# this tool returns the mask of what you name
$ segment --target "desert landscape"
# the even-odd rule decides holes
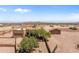
[[[0,28],[0,53],[16,53],[17,48],[18,49],[21,42],[26,35],[27,38],[26,32],[28,32],[28,30],[31,31],[37,29],[43,28],[46,32],[50,32],[51,34],[49,38],[48,37],[46,42],[45,40],[43,41],[38,41],[38,43],[39,47],[33,49],[35,50],[31,52],[33,53],[76,53],[77,52],[78,54],[79,50],[79,34],[78,36],[79,32],[79,28],[78,25],[76,25],[72,24],[74,25],[69,24],[71,25],[64,24],[62,27],[60,23],[59,25],[53,24],[24,24],[18,25],[20,24],[16,25],[11,24],[13,25],[6,25],[6,27],[3,23]]]
[[[69,5],[65,6],[67,5],[48,5],[50,6],[46,5],[1,5],[0,8],[0,53],[79,53],[79,6],[77,5],[73,6]]]

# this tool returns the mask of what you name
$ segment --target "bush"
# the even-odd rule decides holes
[[[20,51],[20,53],[24,53],[24,52],[28,53],[32,52],[33,48],[34,48],[38,47],[38,43],[36,39],[33,37],[25,37],[22,41],[20,45],[19,53]]]
[[[75,27],[71,27],[68,29],[77,30],[77,28]]]

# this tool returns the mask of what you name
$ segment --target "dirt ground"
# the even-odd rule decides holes
[[[0,27],[0,53],[14,53],[15,51],[15,38],[12,38],[13,34],[12,29],[12,27],[8,26],[10,27]],[[16,37],[16,42],[17,46],[18,46],[22,39],[22,37],[18,37],[17,39]]]
[[[15,51],[14,47],[0,47],[0,53],[14,53]]]
[[[39,44],[39,48],[35,48],[35,52],[34,50],[33,53],[48,53],[46,46],[44,42],[38,42]]]
[[[51,40],[54,41],[57,45],[58,46],[55,52],[57,53],[58,52],[62,53],[61,52],[65,53],[63,52],[68,53],[66,52],[71,53],[69,52],[73,53],[71,52],[75,53],[73,52],[79,52],[79,49],[75,48],[77,47],[77,44],[79,44],[79,34],[78,36],[79,32],[69,32],[61,31],[63,32],[59,35],[52,35]]]
[[[79,47],[77,50],[77,44],[79,44],[79,26],[77,31],[73,31],[68,29],[70,27],[63,27],[57,26],[51,27],[47,25],[43,27],[46,31],[49,31],[51,29],[57,28],[61,30],[61,34],[57,35],[58,34],[52,34],[50,38],[47,39],[49,40],[48,43],[49,46],[51,50],[52,52],[54,48],[57,44],[57,50],[56,48],[55,53],[77,53],[75,52],[79,53]],[[6,31],[4,35],[3,34],[2,36],[3,32],[0,32],[0,44],[10,44],[15,45],[15,39],[15,38],[2,38],[5,37],[12,37],[12,32],[8,30],[12,30],[12,28],[10,27],[5,27],[1,28],[0,26],[0,31]],[[48,53],[44,42],[39,42],[39,48],[36,48],[36,51],[33,53],[40,53],[38,52],[42,53],[40,52],[44,53]],[[7,52],[11,53],[15,52],[15,51],[14,47],[6,47],[2,46],[4,47],[0,47],[0,51],[1,53],[4,52],[9,53]],[[20,37],[18,38],[16,38],[17,40],[16,39],[18,45],[21,41],[23,39]]]
[[[78,30],[74,31],[76,30],[69,30],[68,27],[51,27],[47,26],[44,28],[48,31],[51,29],[57,28],[61,30],[61,34],[52,34],[50,39],[49,37],[49,42],[48,43],[51,50],[52,51],[53,50],[55,45],[57,45],[57,49],[54,51],[57,53],[74,53],[79,52],[79,48],[77,48],[77,44],[79,44],[79,28],[78,26]],[[46,29],[47,28],[49,29]]]

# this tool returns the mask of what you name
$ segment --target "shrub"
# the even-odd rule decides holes
[[[69,27],[69,29],[76,30],[78,29],[75,27]]]
[[[37,40],[33,37],[25,37],[22,41],[20,45],[19,53],[20,51],[20,53],[24,53],[24,52],[28,53],[32,52],[33,48],[39,47],[38,46]]]

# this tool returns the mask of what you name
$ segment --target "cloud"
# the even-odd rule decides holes
[[[0,11],[6,12],[7,10],[3,8],[0,8]]]
[[[13,11],[17,12],[21,12],[25,13],[26,12],[31,12],[31,10],[30,9],[26,9],[18,8]]]

